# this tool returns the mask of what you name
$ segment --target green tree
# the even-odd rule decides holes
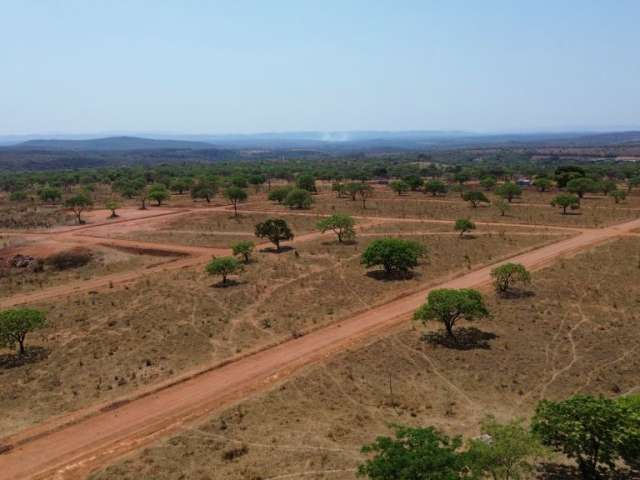
[[[268,219],[264,222],[258,223],[255,227],[255,235],[260,238],[266,238],[276,246],[276,251],[280,252],[280,242],[294,239],[294,235],[285,220],[281,219]]]
[[[586,193],[591,193],[597,191],[598,186],[596,182],[590,178],[586,177],[580,177],[569,180],[566,186],[568,192],[578,195],[579,198],[582,199]]]
[[[624,461],[631,467],[640,471],[640,395],[628,395],[617,398],[616,402],[623,411],[623,416],[625,420],[625,425],[620,453]]]
[[[632,190],[632,189],[637,187],[640,186],[640,175],[636,175],[631,177],[627,180],[627,190],[629,194]]]
[[[489,316],[489,313],[486,307],[481,293],[476,290],[470,289],[437,289],[430,292],[427,298],[427,302],[417,309],[414,315],[414,319],[419,320],[425,323],[430,320],[434,320],[443,323],[449,336],[455,340],[456,338],[453,332],[453,328],[457,320],[463,318],[468,321],[471,321]]]
[[[308,190],[298,188],[294,188],[289,191],[283,203],[287,206],[292,209],[309,209],[313,201],[311,194]]]
[[[241,270],[242,266],[236,258],[232,257],[217,257],[212,260],[206,265],[205,270],[210,275],[222,275],[222,284],[226,285],[228,276]]]
[[[111,213],[109,217],[107,217],[111,219],[119,217],[119,216],[116,211],[119,207],[120,209],[120,204],[116,201],[112,199],[108,200],[105,204],[105,208],[111,211]]]
[[[9,196],[9,200],[12,202],[20,202],[24,201],[28,198],[27,197],[26,193],[22,190],[18,190],[11,192]]]
[[[447,192],[447,187],[445,183],[437,179],[433,179],[426,182],[424,188],[424,193],[429,193],[433,196],[441,195],[445,195]]]
[[[354,227],[356,223],[352,216],[345,214],[337,213],[321,220],[317,224],[317,228],[323,233],[331,229],[336,235],[339,243],[341,243],[346,240],[350,241],[355,238],[355,232]]]
[[[465,233],[469,232],[476,229],[476,224],[469,219],[462,218],[461,219],[457,219],[454,225],[454,230],[460,232],[460,237],[463,237]]]
[[[522,188],[516,184],[512,182],[505,182],[497,187],[495,191],[496,195],[505,199],[510,203],[512,202],[515,197],[520,197],[522,194]]]
[[[539,192],[545,192],[549,190],[553,187],[553,182],[551,179],[544,177],[541,177],[537,178],[533,181],[533,185],[537,190]]]
[[[169,192],[166,187],[162,184],[157,183],[149,187],[148,196],[149,199],[157,202],[157,205],[160,206],[163,202],[169,198]]]
[[[403,181],[408,185],[411,191],[417,191],[422,187],[423,183],[423,181],[419,176],[415,175],[410,175],[403,177]]]
[[[172,181],[171,186],[171,190],[181,195],[190,188],[192,183],[190,178],[182,177],[178,177]]]
[[[496,187],[497,181],[495,177],[491,176],[486,176],[481,179],[480,182],[481,187],[485,189],[486,191],[490,191]]]
[[[416,428],[395,426],[395,438],[379,436],[374,443],[364,446],[361,452],[373,456],[358,467],[358,475],[374,480],[458,480],[464,478],[464,471],[467,463],[465,454],[459,451],[462,445],[462,439],[458,437],[450,438],[432,427],[424,428]]]
[[[92,206],[93,202],[90,197],[82,193],[74,195],[66,200],[65,205],[73,211],[76,216],[78,224],[85,224],[81,217],[82,212],[86,210]]]
[[[363,209],[366,209],[366,200],[373,195],[373,188],[369,184],[365,183],[357,183],[356,195],[361,199]]]
[[[246,178],[244,176],[240,175],[235,175],[229,179],[229,187],[235,187],[240,189],[244,189],[248,188],[248,182]]]
[[[551,202],[551,206],[556,207],[561,207],[563,211],[563,215],[566,215],[567,211],[567,208],[571,208],[573,210],[580,208],[580,199],[576,195],[568,194],[560,194],[553,198]]]
[[[605,179],[598,183],[598,186],[600,190],[605,196],[617,190],[617,183],[614,181],[609,179]]]
[[[470,202],[473,208],[477,208],[480,203],[489,203],[489,199],[485,195],[483,192],[477,191],[468,191],[464,192],[462,197],[464,201]]]
[[[627,195],[625,191],[623,190],[615,190],[611,192],[611,197],[615,200],[613,201],[617,204],[625,200]]]
[[[543,400],[539,403],[532,421],[532,429],[535,434],[539,435],[543,443],[563,453],[568,457],[576,461],[584,480],[593,480],[601,478],[604,471],[614,469],[616,463],[620,458],[629,439],[624,435],[628,420],[625,410],[617,401],[605,398],[583,395],[577,395],[559,402]]]
[[[268,200],[273,201],[278,201],[276,202],[281,203],[286,199],[288,194],[293,188],[290,186],[284,186],[282,187],[278,187],[271,190],[268,195]]]
[[[237,218],[238,214],[237,207],[238,203],[246,200],[248,196],[246,191],[239,187],[235,186],[231,186],[226,188],[224,192],[225,197],[233,204],[234,210],[234,214]]]
[[[513,420],[503,424],[497,422],[495,418],[490,416],[481,421],[481,437],[469,441],[467,448],[468,461],[474,473],[483,477],[489,476],[494,480],[519,480],[527,478],[534,473],[536,463],[542,459],[549,457],[550,451],[542,445],[539,439],[525,428],[522,420]]]
[[[232,251],[233,255],[239,255],[243,257],[245,263],[249,263],[251,255],[255,247],[254,241],[244,240],[236,242],[232,246]]]
[[[62,196],[62,192],[57,188],[48,186],[44,186],[41,190],[38,191],[38,195],[41,200],[46,203],[50,203],[52,204],[57,202],[61,200]]]
[[[491,275],[493,279],[495,288],[498,293],[505,294],[516,283],[520,283],[524,285],[529,285],[531,282],[531,278],[530,274],[522,264],[509,262],[498,266],[492,270]]]
[[[256,174],[249,176],[248,181],[250,184],[254,186],[256,192],[260,191],[261,186],[266,182],[266,177],[263,175],[259,174]]]
[[[316,180],[314,176],[310,174],[302,174],[297,177],[296,182],[298,188],[301,189],[306,190],[309,192],[317,192],[316,185]]]
[[[509,211],[511,207],[507,201],[502,198],[497,198],[492,202],[495,207],[500,211],[501,215],[501,216],[505,216],[506,212],[508,212]]]
[[[389,186],[392,191],[393,191],[399,195],[401,195],[409,191],[410,187],[405,181],[401,180],[390,181]]]
[[[213,199],[218,191],[218,183],[212,179],[201,179],[191,186],[190,192],[192,199],[196,200],[199,199],[203,199],[210,204],[212,197]]]
[[[396,272],[406,273],[417,266],[421,258],[426,255],[426,248],[420,243],[415,241],[395,238],[376,239],[370,243],[362,254],[360,262],[368,268],[375,266],[382,266],[387,275]]]
[[[17,308],[0,312],[0,345],[9,348],[13,348],[18,344],[20,356],[25,353],[25,339],[27,334],[31,332],[46,326],[46,319],[44,313],[38,310],[26,308]]]

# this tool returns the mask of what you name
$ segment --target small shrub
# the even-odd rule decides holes
[[[90,262],[93,257],[93,253],[88,249],[81,247],[63,251],[50,256],[46,259],[45,263],[60,271],[69,269],[82,267]]]

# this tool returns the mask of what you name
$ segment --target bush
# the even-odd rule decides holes
[[[45,261],[45,263],[60,271],[69,269],[82,267],[90,262],[93,257],[93,253],[88,249],[82,247],[78,247],[72,249],[60,252],[50,256]]]
[[[219,257],[212,260],[206,265],[205,270],[209,275],[222,275],[222,285],[227,284],[227,276],[241,270],[242,266],[236,258],[232,257]]]
[[[514,284],[519,282],[525,285],[529,285],[531,280],[530,274],[522,264],[516,263],[506,263],[493,269],[491,273],[496,291],[503,294],[507,292]]]
[[[313,201],[312,197],[310,192],[304,189],[295,188],[289,191],[283,203],[287,206],[292,209],[306,209],[310,208]]]
[[[470,231],[476,229],[476,224],[469,219],[464,218],[460,219],[457,219],[454,225],[454,230],[460,232],[460,237],[462,237],[465,233]]]
[[[254,241],[244,240],[236,242],[232,246],[232,251],[233,255],[239,255],[243,257],[245,263],[248,263],[251,255],[255,247]]]
[[[287,197],[292,188],[291,186],[284,186],[282,187],[278,187],[271,190],[268,195],[268,201],[276,201],[281,204]]]
[[[26,200],[27,196],[25,192],[20,190],[12,192],[9,196],[9,200],[12,202],[21,202]]]
[[[414,241],[395,238],[377,239],[370,243],[361,256],[361,263],[368,267],[382,265],[387,276],[394,272],[399,272],[406,273],[418,265],[419,259],[426,254],[426,249],[421,243]]]

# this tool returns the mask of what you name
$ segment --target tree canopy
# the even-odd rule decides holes
[[[415,241],[395,238],[376,239],[370,243],[362,254],[360,262],[368,268],[375,266],[382,266],[387,275],[396,272],[407,273],[418,265],[420,260],[426,253],[425,247],[420,243]]]

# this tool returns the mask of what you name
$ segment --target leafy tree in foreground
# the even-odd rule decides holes
[[[448,335],[454,339],[456,338],[453,332],[453,328],[457,320],[463,318],[468,321],[471,321],[489,316],[489,313],[485,305],[482,295],[477,290],[469,289],[437,289],[430,292],[427,298],[427,302],[417,309],[414,315],[414,319],[419,320],[425,323],[430,320],[440,321],[445,327]]]
[[[287,197],[292,188],[291,186],[285,186],[281,187],[278,187],[271,190],[268,195],[268,200],[272,201],[276,201],[281,204]]]
[[[93,201],[86,195],[82,193],[73,196],[67,199],[65,205],[73,211],[76,216],[78,224],[83,224],[84,222],[81,217],[82,212],[89,208],[93,205]]]
[[[550,453],[541,443],[539,439],[525,428],[522,420],[513,420],[503,424],[499,423],[492,417],[486,417],[481,424],[481,433],[485,436],[468,441],[468,460],[472,470],[477,476],[489,477],[495,480],[517,480],[528,478],[535,470],[535,464],[541,459],[548,457]]]
[[[604,471],[614,469],[616,463],[620,458],[630,440],[626,431],[629,421],[624,407],[618,401],[600,397],[594,397],[586,395],[577,395],[566,400],[558,402],[543,400],[538,404],[532,423],[532,429],[535,434],[539,435],[543,443],[563,453],[568,457],[576,461],[584,480],[595,480],[601,478]]]
[[[389,185],[390,189],[399,195],[401,195],[409,191],[410,187],[407,183],[402,180],[396,180],[389,183]]]
[[[311,194],[308,190],[298,188],[294,188],[289,191],[283,203],[287,206],[292,209],[306,209],[310,208],[313,201]]]
[[[119,216],[116,211],[120,206],[120,205],[117,201],[113,200],[108,200],[105,204],[105,208],[111,211],[111,215],[107,218],[111,218],[111,219],[119,217]]]
[[[356,223],[352,216],[345,214],[338,213],[330,216],[319,221],[316,226],[323,234],[328,230],[332,230],[336,235],[339,243],[341,243],[346,240],[350,241],[355,238],[355,232],[354,227]]]
[[[466,464],[466,455],[459,451],[462,445],[461,437],[450,438],[432,427],[426,428],[414,428],[397,426],[395,430],[395,438],[385,437],[378,437],[374,443],[363,446],[362,453],[374,455],[358,467],[358,475],[374,480],[455,480],[462,479]]]
[[[566,215],[567,211],[567,208],[574,210],[578,209],[580,206],[580,199],[576,195],[568,194],[560,194],[553,198],[551,202],[551,206],[556,207],[561,207],[563,211],[563,215]]]
[[[233,255],[241,255],[244,259],[244,263],[249,263],[251,255],[255,247],[254,241],[244,240],[236,242],[232,246],[232,251]]]
[[[148,197],[151,200],[156,201],[159,207],[162,203],[162,202],[168,199],[170,194],[166,187],[162,184],[154,184],[149,188]]]
[[[528,286],[531,282],[531,278],[530,274],[522,264],[516,263],[505,263],[493,269],[491,273],[496,291],[503,294],[507,292],[515,283],[521,283]]]
[[[372,241],[365,250],[361,257],[361,263],[368,268],[374,266],[382,266],[387,275],[396,272],[406,273],[417,266],[419,261],[426,253],[425,247],[421,243],[414,241],[395,238],[386,238]]]
[[[460,232],[460,238],[466,233],[476,229],[475,223],[470,220],[471,219],[461,218],[462,219],[457,219],[454,225],[454,230]]]
[[[480,203],[489,203],[489,200],[483,192],[477,191],[468,191],[463,193],[462,197],[464,201],[470,202],[473,208],[477,208]]]
[[[617,398],[618,406],[622,409],[625,420],[625,435],[620,453],[624,461],[630,466],[640,471],[640,395],[630,395]]]
[[[268,238],[276,247],[276,251],[280,252],[280,242],[294,239],[294,235],[285,220],[281,219],[269,219],[264,222],[258,223],[255,227],[255,235],[260,238]]]
[[[234,213],[237,218],[238,215],[237,204],[246,200],[248,196],[245,190],[239,187],[235,186],[230,186],[225,190],[224,194],[227,199],[232,202],[234,209]]]
[[[0,312],[0,345],[9,348],[14,348],[17,343],[19,347],[19,354],[22,355],[25,353],[24,341],[28,333],[46,326],[46,321],[45,316],[41,311],[27,308],[18,308]]]
[[[497,195],[505,199],[510,203],[512,202],[514,198],[522,195],[522,188],[516,184],[512,182],[505,182],[497,187],[495,191],[496,195]]]
[[[205,271],[211,275],[222,275],[222,285],[227,285],[227,276],[241,270],[242,266],[236,258],[232,257],[220,257],[212,259],[206,266]]]

